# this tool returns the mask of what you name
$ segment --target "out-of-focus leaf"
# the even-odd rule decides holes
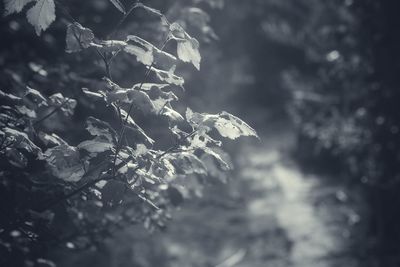
[[[9,162],[9,163],[18,168],[20,168],[22,169],[26,167],[28,162],[26,157],[19,151],[16,149],[11,148],[7,148],[6,151],[6,156]]]
[[[83,26],[76,22],[71,24],[70,23],[67,27],[66,38],[66,52],[71,53],[80,51],[84,48],[86,48],[90,47],[95,37],[91,29],[83,27]]]
[[[114,147],[114,144],[110,143],[109,141],[98,138],[96,138],[92,140],[87,140],[80,143],[77,147],[80,149],[82,149],[94,154],[101,153],[110,150]]]
[[[37,0],[35,5],[30,9],[27,12],[27,18],[29,23],[34,26],[37,35],[40,35],[42,31],[46,30],[55,19],[56,18],[55,13],[55,7],[54,0]]]
[[[39,132],[38,136],[41,141],[47,146],[54,146],[63,145],[67,145],[66,141],[65,141],[60,137],[54,133],[53,133],[50,135],[46,133],[42,132]]]
[[[6,93],[0,90],[0,100],[5,101],[3,102],[8,102],[10,104],[17,104],[22,103],[22,98],[19,97],[12,94]]]
[[[184,199],[182,194],[177,188],[173,186],[169,186],[167,190],[167,193],[169,198],[171,202],[174,206],[178,206],[183,203]]]
[[[83,93],[88,96],[88,97],[93,99],[95,100],[99,100],[104,98],[104,96],[100,93],[95,92],[91,91],[87,88],[82,88]]]
[[[46,150],[41,159],[45,160],[49,169],[54,176],[65,181],[72,182],[76,182],[81,179],[85,172],[84,168],[80,161],[78,148],[65,144],[63,144]]]
[[[24,7],[29,3],[33,1],[34,0],[4,0],[5,10],[5,15],[8,15],[13,13],[17,13],[21,12]]]
[[[126,10],[123,4],[118,0],[110,0],[110,1],[118,10],[124,14],[126,14]]]
[[[125,184],[119,181],[117,181],[111,180],[110,182],[109,180],[101,190],[102,200],[104,204],[109,206],[113,206],[119,203],[123,198],[124,193],[126,189],[126,188]]]
[[[26,133],[22,132],[18,130],[7,127],[6,127],[1,130],[4,132],[5,136],[9,141],[14,143],[14,147],[24,149],[28,152],[36,154],[40,154],[41,153],[41,149],[32,142]]]
[[[32,101],[40,107],[43,106],[47,106],[47,100],[40,92],[35,89],[31,88],[27,86],[27,90],[26,91],[25,96],[29,97]]]
[[[61,110],[66,116],[71,115],[73,115],[75,107],[76,107],[77,103],[78,102],[74,99],[64,97],[61,93],[58,93],[54,94],[49,97],[50,101],[50,104],[57,107],[61,106]]]
[[[177,52],[178,58],[184,62],[192,63],[199,71],[200,65],[201,57],[199,51],[199,44],[197,40],[193,38],[177,23],[171,23],[170,28],[171,37],[177,41]]]
[[[31,109],[24,105],[20,105],[22,106],[15,106],[15,107],[21,114],[25,115],[30,118],[33,119],[37,117],[37,115],[35,111]]]

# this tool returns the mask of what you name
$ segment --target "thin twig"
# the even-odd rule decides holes
[[[68,98],[66,98],[60,105],[55,108],[49,113],[40,119],[39,119],[33,123],[33,126],[35,126],[40,123],[42,122],[57,112],[63,107],[67,104],[70,99]]]
[[[113,174],[114,176],[116,172],[115,168],[117,157],[122,147],[122,142],[125,132],[127,123],[131,113],[134,105],[134,101],[132,101],[128,109],[127,114],[125,118],[119,135],[119,139],[116,148],[116,150],[113,162]],[[143,85],[147,80],[153,66],[154,66],[155,62],[153,61],[149,67],[145,74],[145,76],[138,89],[139,90],[141,90]],[[169,40],[168,36],[167,38],[160,49],[162,51],[165,47],[167,43]]]

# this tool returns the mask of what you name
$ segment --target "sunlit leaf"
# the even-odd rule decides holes
[[[80,143],[77,147],[80,149],[82,149],[94,154],[101,153],[110,150],[114,147],[114,144],[106,140],[98,138],[96,138],[92,140],[87,140]]]
[[[22,10],[26,5],[35,0],[4,0],[5,10],[5,15],[8,15],[14,13],[18,13],[22,11]]]
[[[177,41],[177,52],[178,58],[184,62],[188,62],[193,64],[199,71],[201,58],[199,51],[199,44],[197,40],[193,38],[177,23],[171,23],[170,28],[171,37]]]
[[[66,141],[65,141],[60,137],[57,134],[53,133],[50,135],[46,133],[42,132],[39,132],[38,136],[39,138],[45,145],[49,147],[50,146],[67,145]]]
[[[37,35],[40,35],[42,31],[46,30],[55,19],[56,18],[55,13],[55,5],[53,0],[37,0],[35,5],[30,9],[27,12],[27,18],[29,23],[34,26]]]
[[[46,106],[48,105],[47,100],[40,92],[35,89],[31,88],[27,86],[25,96],[29,97],[32,101],[40,107],[41,106]]]

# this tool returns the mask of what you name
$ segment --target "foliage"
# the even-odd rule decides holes
[[[71,249],[88,248],[101,245],[102,239],[115,229],[131,223],[142,223],[150,230],[164,227],[171,208],[180,204],[186,198],[197,194],[200,184],[215,176],[224,182],[225,176],[218,177],[219,170],[227,171],[232,167],[220,149],[223,138],[236,139],[241,136],[257,136],[256,132],[242,120],[227,112],[216,114],[195,113],[187,107],[185,117],[177,110],[178,102],[184,83],[184,78],[175,73],[181,62],[189,63],[199,70],[201,58],[198,41],[187,33],[184,27],[177,22],[170,23],[160,11],[137,2],[125,7],[123,2],[115,0],[109,1],[122,15],[115,28],[102,37],[98,37],[94,30],[77,22],[68,12],[68,7],[61,2],[50,0],[23,1],[18,0],[4,0],[6,14],[26,12],[27,19],[38,35],[60,20],[55,20],[55,5],[61,10],[67,21],[65,41],[69,62],[76,60],[95,67],[103,62],[105,77],[99,72],[86,76],[84,71],[73,71],[79,64],[56,67],[52,73],[45,71],[54,67],[30,63],[30,68],[41,78],[27,84],[17,70],[8,69],[6,78],[11,86],[0,91],[1,108],[0,121],[0,155],[3,166],[1,172],[2,217],[0,223],[1,264],[54,266],[52,262],[44,258],[46,249],[55,244],[62,244]],[[145,11],[148,17],[154,16],[162,20],[157,26],[164,38],[160,48],[140,36],[128,35],[116,40],[116,32],[132,12],[138,9]],[[144,78],[134,73],[136,80],[133,85],[121,86],[118,81],[119,63],[128,70],[131,63],[136,70],[145,69]],[[176,42],[176,56],[165,49],[168,44]],[[206,20],[200,20],[200,27],[209,31]],[[55,90],[45,85],[60,80]],[[193,11],[203,17],[207,14],[197,7]],[[82,112],[86,107],[91,114],[82,119]],[[79,89],[70,91],[67,87],[74,87]],[[157,80],[150,81],[151,76]],[[156,126],[150,127],[152,121]]]

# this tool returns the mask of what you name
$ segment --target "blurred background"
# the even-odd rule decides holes
[[[220,180],[204,185],[202,192],[175,209],[165,229],[151,232],[138,225],[119,230],[96,250],[76,250],[67,246],[54,247],[47,255],[60,266],[90,266],[109,267],[138,266],[233,267],[284,266],[309,267],[336,266],[389,267],[400,266],[400,161],[400,89],[400,31],[400,4],[394,0],[251,0],[146,0],[145,4],[160,10],[171,21],[183,23],[190,34],[199,40],[202,59],[199,73],[189,65],[179,66],[176,72],[185,77],[185,92],[180,96],[184,104],[199,112],[214,113],[225,110],[243,119],[258,132],[261,140],[241,140],[239,144],[229,143],[224,147],[230,154],[236,170],[226,174],[226,184]],[[42,37],[38,38],[21,14],[1,19],[0,68],[6,71],[18,68],[32,74],[29,78],[41,83],[40,68],[47,66],[52,79],[42,84],[49,91],[63,82],[63,73],[76,72],[90,77],[102,72],[100,61],[95,68],[92,63],[64,53],[65,26],[60,18]],[[120,13],[106,0],[64,1],[74,19],[95,31],[96,36],[103,37],[119,19]],[[120,31],[138,35],[160,46],[162,38],[158,20],[138,11],[128,18]],[[133,73],[124,57],[115,64],[112,75],[124,86],[129,86],[142,74]],[[77,116],[84,116],[91,109],[86,107],[78,110]],[[78,90],[73,84],[70,91]]]

